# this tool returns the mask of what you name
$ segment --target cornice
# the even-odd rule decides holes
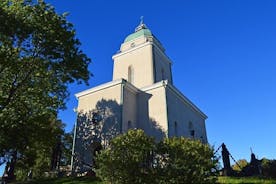
[[[118,79],[116,80],[102,84],[98,86],[91,88],[75,94],[76,97],[79,98],[86,95],[97,92],[98,91],[108,88],[121,84],[125,83],[124,82],[124,79]]]

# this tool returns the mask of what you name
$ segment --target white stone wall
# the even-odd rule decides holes
[[[169,134],[169,137],[178,136],[182,136],[186,137],[193,138],[191,135],[191,130],[194,130],[194,138],[201,140],[205,143],[207,143],[207,140],[205,124],[205,118],[199,113],[195,110],[179,96],[172,90],[168,87],[166,89],[167,100],[168,110],[168,122],[169,126],[168,130]],[[177,127],[175,127],[175,126],[175,121],[177,125]],[[189,126],[192,124],[192,127]]]
[[[79,104],[78,105],[78,113],[77,126],[75,148],[74,165],[74,169],[78,172],[82,172],[86,171],[90,169],[89,165],[93,165],[93,153],[96,148],[95,146],[100,145],[104,148],[108,144],[109,140],[121,133],[122,111],[122,95],[123,83],[122,79],[117,81],[113,81],[82,92],[77,94]],[[97,113],[100,118],[100,122],[93,122],[93,113]]]
[[[129,129],[132,128],[136,128],[137,126],[137,92],[127,87],[127,85],[124,86],[123,99],[123,107],[122,105],[123,113],[123,123],[122,128],[123,132],[125,132]]]
[[[80,112],[82,111],[87,112],[87,111],[95,109],[98,102],[102,100],[102,99],[107,100],[111,100],[116,101],[119,105],[121,102],[121,96],[122,84],[120,83],[118,83],[113,85],[101,88],[98,89],[100,90],[95,90],[90,93],[87,94],[79,97],[78,100],[78,106],[77,111]],[[99,85],[97,88],[100,87]]]
[[[153,52],[154,58],[155,76],[155,82],[158,82],[164,80],[168,80],[169,83],[172,83],[171,65],[171,61],[169,59],[165,54],[165,53],[161,51],[158,47],[154,46],[153,48],[154,54]]]
[[[144,107],[140,104],[147,105],[148,107],[144,109],[147,109],[148,118],[148,122],[143,122],[143,120],[140,120],[140,124],[142,129],[149,135],[154,136],[157,140],[161,140],[164,136],[166,136],[168,130],[167,117],[166,95],[164,86],[163,85],[161,81],[161,83],[157,83],[147,88],[142,89],[144,93],[140,95],[140,99],[145,98],[139,103],[141,111],[140,109],[139,117],[141,117],[145,116],[145,111],[143,111]],[[147,99],[147,104],[140,103],[144,100],[145,102]]]

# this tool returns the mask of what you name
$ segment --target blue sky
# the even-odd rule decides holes
[[[125,37],[133,32],[140,20],[140,16],[144,15],[144,22],[165,47],[167,55],[173,62],[172,68],[174,85],[179,89],[203,111],[209,116],[206,122],[208,142],[217,148],[223,141],[235,159],[250,159],[250,146],[258,158],[276,158],[275,134],[276,122],[276,1],[270,0],[263,1],[245,0],[174,0],[154,1],[142,0],[136,1],[118,0],[114,1],[100,0],[85,0],[79,1],[57,0],[46,0],[54,6],[59,13],[69,12],[68,20],[73,23],[77,31],[77,36],[82,43],[82,49],[93,61],[89,68],[94,75],[90,80],[90,86],[80,85],[69,85],[71,95],[67,102],[67,109],[59,114],[60,118],[67,124],[66,130],[70,132],[76,119],[73,108],[77,106],[77,101],[73,94],[112,80],[113,61],[111,57],[119,48]]]

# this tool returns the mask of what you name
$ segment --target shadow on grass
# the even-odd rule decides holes
[[[44,179],[35,180],[27,182],[18,182],[12,184],[103,184],[100,179],[96,178],[88,177],[68,177],[64,178],[60,178]]]

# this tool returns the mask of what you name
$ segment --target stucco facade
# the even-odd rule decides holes
[[[165,137],[180,136],[188,137],[201,140],[202,142],[207,143],[207,138],[205,124],[207,116],[176,88],[173,84],[172,74],[171,69],[172,63],[165,53],[163,46],[145,25],[142,22],[135,30],[135,32],[129,35],[121,45],[120,50],[112,57],[114,61],[113,74],[113,81],[81,92],[76,95],[79,103],[77,108],[78,118],[75,134],[75,169],[81,171],[85,170],[85,165],[93,165],[92,157],[97,150],[108,145],[108,141],[117,135],[133,128],[143,129],[145,133],[156,138],[157,141]]]

